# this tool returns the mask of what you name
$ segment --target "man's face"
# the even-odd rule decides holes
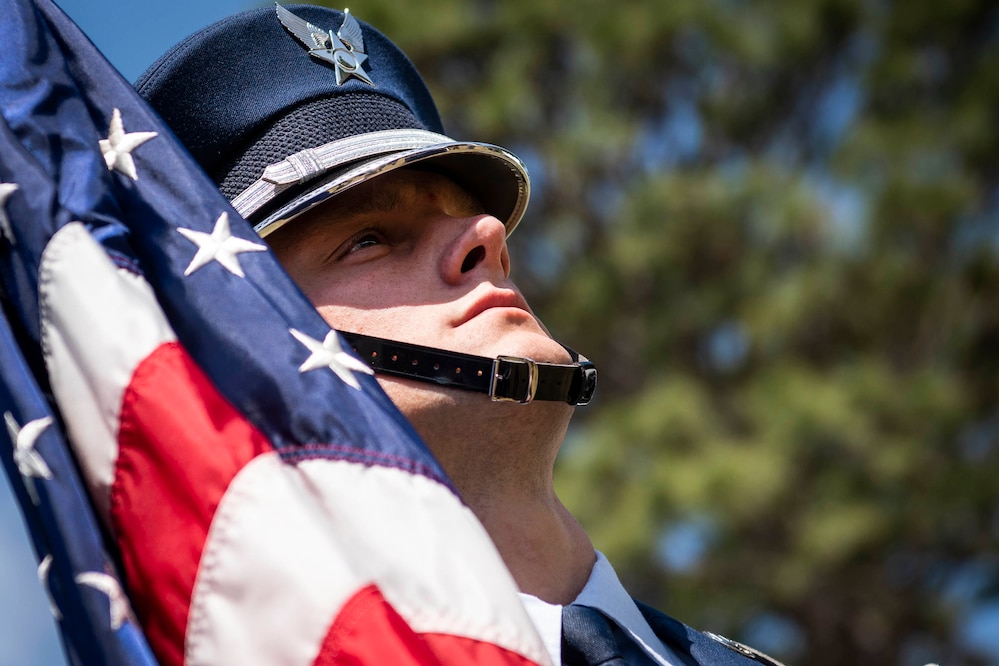
[[[481,207],[469,194],[445,177],[429,172],[401,169],[362,184],[311,211],[272,234],[267,240],[286,269],[332,328],[444,349],[491,357],[503,354],[525,356],[540,361],[568,363],[570,359],[564,349],[550,338],[510,278],[510,262],[503,223],[481,211]]]

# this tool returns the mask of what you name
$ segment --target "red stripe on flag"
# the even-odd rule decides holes
[[[534,662],[521,655],[490,643],[466,637],[438,633],[424,634],[415,632],[389,603],[375,586],[366,586],[348,600],[336,617],[323,642],[313,666],[368,666],[376,664],[390,664],[397,666],[461,665],[474,664],[478,666],[535,666]]]
[[[163,344],[138,365],[123,396],[120,420],[119,451],[111,494],[111,519],[121,553],[130,595],[134,608],[154,652],[163,664],[183,664],[184,640],[193,587],[206,538],[217,506],[234,476],[253,458],[272,449],[268,441],[217,392],[213,385],[177,342]]]

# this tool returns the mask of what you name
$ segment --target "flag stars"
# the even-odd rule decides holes
[[[352,371],[373,375],[373,370],[362,362],[344,351],[340,344],[337,332],[330,330],[322,343],[295,329],[290,329],[291,334],[312,353],[297,370],[302,373],[317,369],[328,367],[344,382],[355,389],[360,389],[360,385]]]
[[[223,211],[216,222],[211,234],[184,228],[177,229],[183,236],[198,246],[198,250],[183,274],[187,276],[214,260],[218,262],[231,273],[241,278],[246,277],[239,262],[238,255],[245,252],[255,252],[264,251],[268,249],[263,245],[239,238],[232,235],[227,213]]]
[[[39,498],[34,483],[34,478],[49,479],[53,478],[52,472],[42,457],[35,449],[36,442],[41,433],[50,426],[53,421],[52,417],[48,416],[31,421],[21,427],[10,412],[4,412],[4,418],[9,436],[13,446],[13,459],[24,480],[26,489],[35,506],[39,504]]]
[[[6,212],[6,203],[10,196],[18,189],[18,185],[13,183],[0,183],[0,232],[13,244],[14,238],[9,218]]]
[[[56,620],[62,620],[61,613],[51,594],[48,582],[50,569],[53,562],[53,555],[47,554],[38,565],[37,574],[40,582],[48,597],[51,613]]]
[[[139,180],[131,153],[140,145],[157,136],[157,132],[138,132],[126,133],[124,129],[120,109],[114,108],[111,119],[108,138],[100,140],[99,144],[109,170],[117,171],[135,180]]]
[[[19,426],[10,412],[4,412],[4,418],[10,439],[14,446],[14,461],[23,477],[51,479],[53,475],[50,469],[44,460],[35,449],[36,441],[43,431],[52,424],[52,417],[48,416],[28,422],[23,427]]]
[[[108,596],[110,607],[110,626],[113,631],[119,629],[130,616],[130,607],[118,581],[113,577],[107,574],[98,572],[86,572],[76,576],[75,580],[79,584],[93,588]]]

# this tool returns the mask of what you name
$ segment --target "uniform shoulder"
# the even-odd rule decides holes
[[[752,663],[763,664],[767,666],[786,666],[779,661],[749,646],[709,631],[698,631],[654,608],[635,600],[636,605],[656,635],[674,650],[691,656],[697,665],[726,666],[748,666]]]

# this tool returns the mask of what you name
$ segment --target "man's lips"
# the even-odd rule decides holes
[[[533,317],[526,302],[520,294],[510,289],[498,289],[494,288],[482,294],[477,295],[459,318],[456,325],[460,325],[491,309],[498,308],[514,308],[522,311],[526,314]]]

